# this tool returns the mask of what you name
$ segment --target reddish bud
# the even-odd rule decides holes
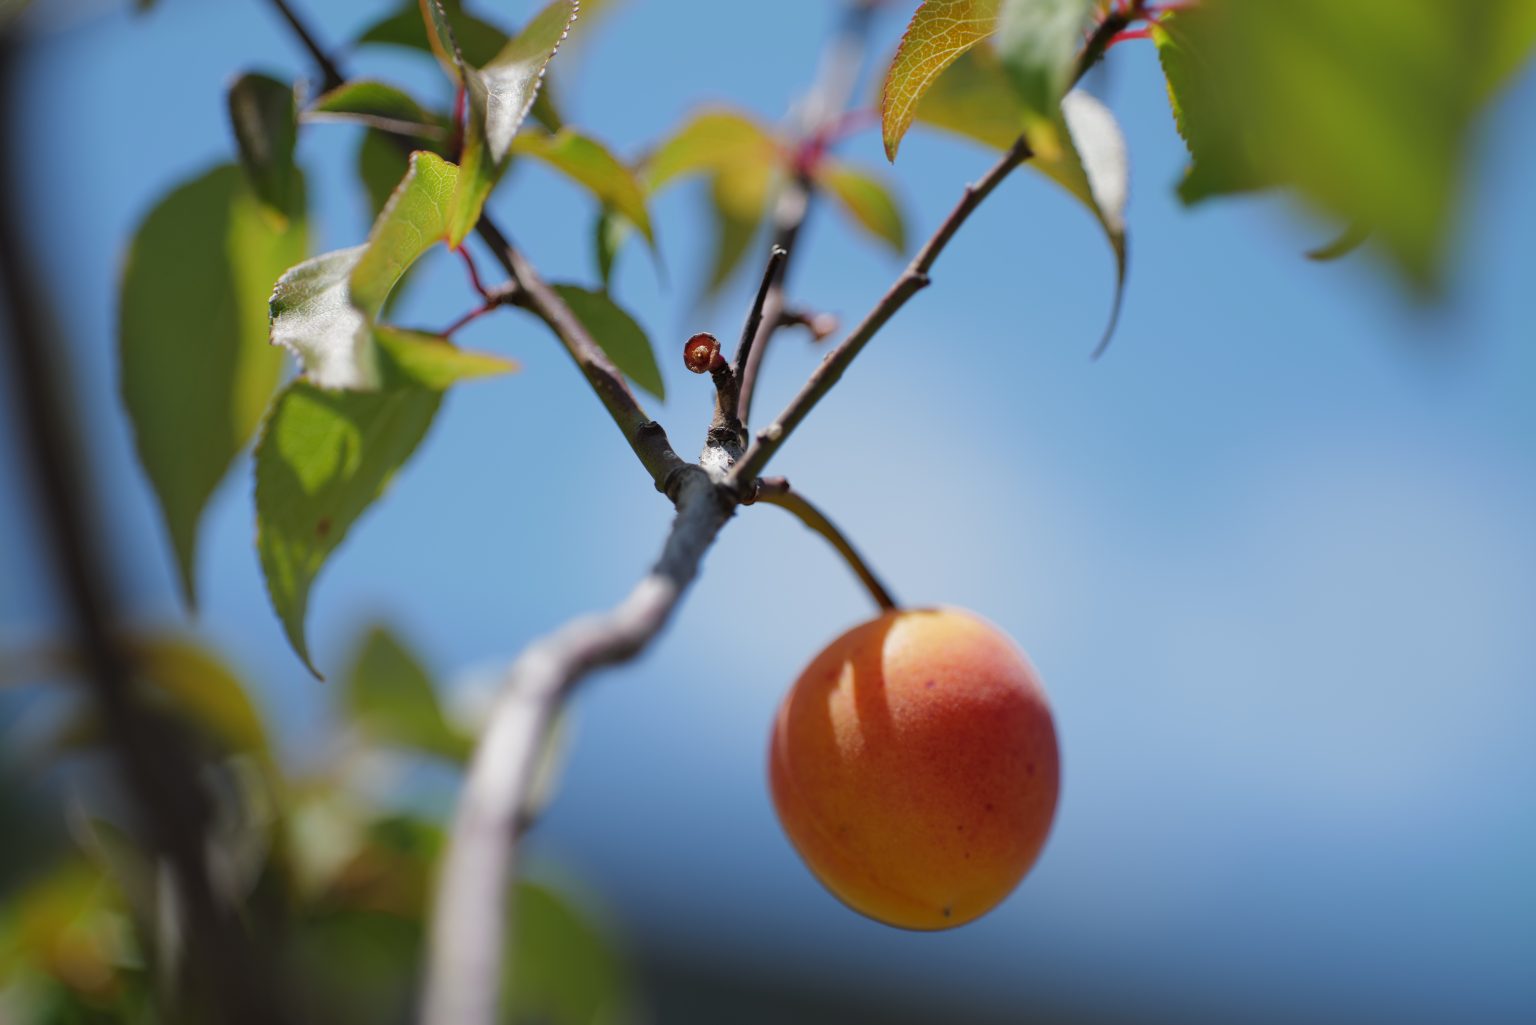
[[[685,364],[690,371],[697,374],[704,374],[724,365],[718,340],[710,333],[697,333],[687,341],[684,351]]]

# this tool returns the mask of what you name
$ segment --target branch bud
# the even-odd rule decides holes
[[[690,371],[696,374],[704,374],[721,368],[725,365],[718,340],[713,335],[706,332],[693,335],[685,344],[684,353],[685,364]]]

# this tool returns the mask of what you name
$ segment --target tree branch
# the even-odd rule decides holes
[[[911,297],[929,284],[929,273],[936,260],[967,219],[992,191],[1014,170],[1032,155],[1022,136],[978,182],[967,186],[958,204],[862,322],[821,363],[775,421],[754,439],[745,455],[735,464],[728,484],[743,494],[790,434],[839,379],[861,350]]]
[[[512,666],[469,769],[438,878],[438,889],[429,938],[429,962],[423,1017],[424,1025],[493,1025],[497,1021],[510,887],[516,865],[516,836],[544,740],[558,708],[577,684],[595,669],[633,658],[659,634],[697,573],[702,557],[732,514],[735,502],[700,467],[690,466],[677,477],[677,514],[658,562],[622,602],[605,614],[576,620],[527,648]]]
[[[887,611],[898,608],[899,604],[848,538],[814,505],[793,489],[784,477],[776,477],[759,480],[752,501],[775,505],[791,513],[807,527],[827,540],[854,572],[880,608]]]

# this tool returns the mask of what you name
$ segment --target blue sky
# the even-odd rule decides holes
[[[848,529],[907,602],[963,604],[1000,624],[1030,652],[1052,694],[1064,751],[1064,791],[1055,832],[1037,869],[999,912],[951,935],[898,934],[843,911],[802,869],[772,820],[762,750],[773,709],[803,661],[870,610],[856,583],[817,540],[775,508],[746,509],[727,530],[676,623],[651,654],[581,693],[563,790],[533,846],[587,879],[633,936],[860,985],[886,979],[955,1001],[1136,1006],[1274,1019],[1518,1022],[1535,1016],[1536,712],[1536,334],[1529,311],[1536,176],[1536,78],[1529,74],[1494,109],[1479,138],[1447,302],[1432,308],[1406,300],[1367,254],[1320,266],[1299,255],[1332,233],[1274,197],[1181,209],[1170,192],[1184,159],[1148,45],[1118,47],[1103,86],[1132,150],[1131,273],[1121,330],[1104,360],[1087,360],[1109,305],[1110,254],[1083,210],[1033,173],[1011,179],[947,251],[931,287],[890,325],[774,464]],[[654,556],[669,513],[559,349],[530,320],[511,312],[477,322],[461,340],[517,356],[522,374],[456,390],[423,448],[321,577],[309,621],[318,663],[339,673],[360,628],[379,617],[397,625],[446,681],[480,679],[535,635],[621,595]],[[118,561],[136,623],[180,625],[171,562],[115,393],[114,288],[127,236],[162,191],[231,155],[221,86],[242,68],[311,73],[263,4],[168,1],[143,20],[106,3],[53,7],[54,30],[32,50],[23,126],[41,157],[27,163],[39,269],[55,286]],[[809,0],[769,5],[632,0],[558,69],[571,119],[632,155],[703,101],[731,101],[775,120],[813,72],[833,5]],[[204,521],[201,631],[250,674],[296,759],[324,735],[330,694],[294,660],[267,605],[253,553],[248,465],[238,466]],[[654,411],[683,452],[701,442],[710,396],[671,354],[693,330],[737,333],[749,283],[702,312],[687,303],[702,263],[700,196],[680,188],[656,205],[669,286],[638,251],[625,252],[615,290],[658,340],[670,399]],[[551,279],[588,280],[588,200],[538,168],[523,169],[493,199],[495,214]],[[823,207],[811,220],[791,285],[798,300],[857,319],[900,268]],[[989,154],[918,129],[895,170],[914,238],[927,235]],[[352,131],[312,125],[301,142],[324,249],[357,243],[368,226],[351,181]],[[0,637],[28,639],[52,628],[22,501],[0,502]],[[402,316],[424,326],[447,324],[472,301],[459,267],[441,255],[428,262]],[[758,409],[771,413],[821,356],[787,334],[770,359]],[[343,41],[389,5],[316,1],[312,16],[326,40]],[[352,65],[442,94],[428,61],[366,52]],[[883,161],[872,132],[842,152],[870,166]],[[1,446],[0,491],[20,487],[14,451]],[[480,9],[520,21],[529,4],[487,0]]]

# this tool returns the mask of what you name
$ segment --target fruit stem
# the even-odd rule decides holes
[[[815,506],[792,488],[784,476],[759,479],[751,502],[762,502],[780,507],[791,513],[810,529],[825,538],[852,569],[878,606],[885,612],[899,609],[899,604],[866,561],[841,530]]]

